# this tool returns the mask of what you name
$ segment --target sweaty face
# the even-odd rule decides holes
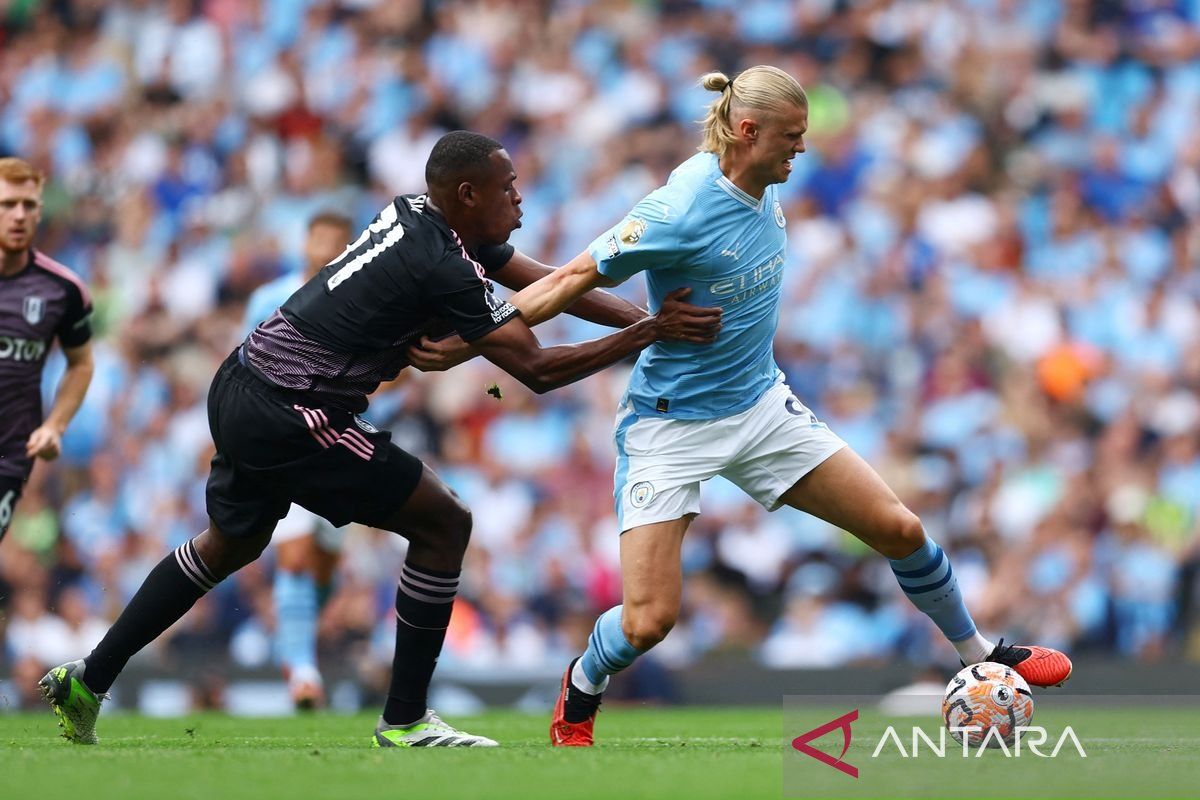
[[[479,218],[479,226],[486,244],[500,244],[506,242],[513,231],[521,226],[521,195],[514,185],[517,177],[510,157],[505,150],[501,149],[490,154],[488,171],[474,185],[477,197],[476,212]]]
[[[42,192],[35,181],[15,183],[0,179],[0,252],[19,252],[29,248],[40,219],[42,205],[41,198]]]
[[[805,152],[804,136],[808,126],[808,108],[792,107],[765,118],[759,128],[759,135],[754,147],[755,164],[765,184],[786,182],[792,171],[792,160],[797,154]]]

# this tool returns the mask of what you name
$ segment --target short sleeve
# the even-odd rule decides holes
[[[486,280],[483,265],[462,254],[449,256],[435,265],[429,274],[429,296],[439,307],[435,313],[449,323],[463,340],[469,342],[484,336],[519,315],[517,309],[507,302],[495,296],[490,282]]]
[[[487,245],[479,248],[473,255],[483,268],[485,273],[489,275],[505,266],[511,260],[515,250],[514,246],[508,243],[498,245]]]
[[[93,309],[89,297],[85,297],[83,292],[73,280],[64,282],[67,294],[64,313],[55,334],[64,348],[79,347],[87,343],[92,337],[91,319]]]
[[[683,241],[680,230],[682,223],[678,213],[665,198],[666,186],[650,194],[636,205],[622,221],[593,241],[587,250],[596,263],[601,274],[620,282],[643,270],[675,267],[682,257]]]

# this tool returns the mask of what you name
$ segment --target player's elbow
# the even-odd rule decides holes
[[[538,394],[543,394],[577,380],[583,376],[580,360],[571,346],[540,348],[535,341],[526,346],[505,348],[490,352],[484,350],[484,356],[490,358],[507,373],[519,381],[528,389]]]
[[[72,376],[75,382],[86,389],[90,384],[95,372],[94,362],[89,351],[87,355],[72,363],[68,363],[66,370],[68,376]]]
[[[553,388],[544,370],[541,366],[540,359],[524,357],[518,361],[501,364],[502,368],[510,375],[515,378],[528,389],[538,394],[543,394]]]
[[[544,394],[562,385],[561,381],[557,381],[553,376],[547,373],[538,372],[519,377],[524,385],[536,394]]]
[[[566,385],[579,378],[577,374],[566,366],[549,363],[541,365],[531,370],[529,377],[525,384],[529,389],[538,394],[543,394]]]
[[[85,373],[90,376],[94,370],[94,359],[92,348],[86,345],[76,348],[68,348],[64,349],[64,353],[67,363],[67,369],[81,374]]]

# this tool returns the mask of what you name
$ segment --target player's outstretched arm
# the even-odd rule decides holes
[[[648,317],[643,309],[600,289],[617,283],[600,273],[592,256],[585,250],[561,268],[553,269],[517,252],[505,266],[493,272],[492,276],[511,288],[523,282],[524,286],[509,302],[521,311],[523,320],[532,327],[569,309],[577,316],[601,324],[625,328]],[[420,371],[442,371],[461,363],[479,352],[455,335],[438,341],[425,337],[408,351],[410,363]],[[696,311],[700,307],[688,306]]]
[[[532,327],[561,313],[581,299],[586,294],[596,288],[615,286],[616,282],[599,272],[596,262],[588,252],[584,251],[563,266],[550,272],[518,292],[511,298],[510,303],[521,311],[523,321]]]
[[[591,288],[564,309],[567,313],[593,323],[615,328],[629,327],[648,315],[645,309],[600,288]],[[491,272],[488,276],[507,288],[519,292],[556,271],[556,268],[544,264],[519,251],[514,251],[512,258],[502,267]],[[572,260],[572,264],[582,259],[592,260],[586,252]]]
[[[658,340],[711,343],[720,331],[721,310],[717,308],[699,308],[682,301],[692,290],[683,287],[667,294],[659,312],[606,337],[580,343],[543,348],[523,318],[515,319],[471,343],[486,358],[499,366],[535,392],[542,393],[579,380],[602,369]],[[543,306],[550,309],[557,300],[550,300]]]

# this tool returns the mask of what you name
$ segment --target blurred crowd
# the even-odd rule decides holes
[[[215,366],[238,343],[246,298],[257,285],[299,267],[304,228],[313,213],[339,208],[364,225],[394,194],[422,191],[424,159],[439,134],[464,127],[501,139],[516,162],[526,215],[512,242],[545,263],[564,263],[693,152],[707,96],[695,83],[704,71],[773,63],[797,76],[811,97],[809,145],[784,190],[790,249],[776,356],[798,396],[878,469],[947,550],[984,634],[1131,659],[1200,658],[1197,513],[1200,499],[1200,3],[1195,0],[659,0],[127,0],[16,0],[0,6],[0,154],[18,154],[50,172],[40,247],[84,276],[96,296],[96,376],[57,463],[39,464],[0,552],[0,672],[31,686],[46,665],[84,655],[162,555],[205,527],[204,486],[211,449],[204,396]],[[473,508],[476,526],[442,669],[562,669],[599,611],[619,601],[618,540],[612,508],[612,420],[628,364],[539,398],[483,362],[412,376],[374,396],[368,417],[434,466]],[[739,650],[773,667],[823,667],[894,660],[954,663],[953,652],[901,594],[884,561],[847,534],[792,510],[770,515],[718,478],[686,540],[682,620],[654,656],[677,667],[719,650]],[[395,535],[354,527],[320,628],[322,650],[369,677],[391,664],[394,589],[404,545]],[[271,555],[225,582],[143,657],[151,662],[222,653],[245,667],[271,663]],[[565,317],[538,328],[544,342],[591,338],[599,328]],[[617,290],[640,302],[640,278]],[[62,367],[51,363],[45,381],[50,392]],[[494,380],[504,389],[502,402],[483,391]]]

